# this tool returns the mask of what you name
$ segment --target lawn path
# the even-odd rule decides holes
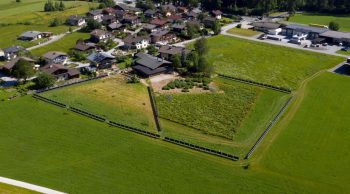
[[[43,187],[24,182],[11,179],[3,177],[0,177],[0,182],[3,183],[19,187],[34,191],[47,194],[67,194],[59,191],[58,191]]]

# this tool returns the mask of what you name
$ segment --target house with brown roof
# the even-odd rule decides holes
[[[65,53],[57,51],[52,51],[45,53],[43,56],[43,57],[47,63],[48,64],[64,64],[66,63],[68,59],[68,55]]]
[[[158,27],[165,27],[168,22],[168,20],[166,19],[154,18],[156,19],[151,20],[150,24],[156,25]]]
[[[20,60],[24,60],[28,62],[33,65],[33,68],[35,64],[35,60],[32,59],[27,57],[18,57],[14,59],[13,59],[8,62],[3,66],[1,67],[1,71],[2,71],[7,74],[11,74],[12,70],[16,63]]]
[[[104,25],[108,25],[117,21],[116,17],[114,16],[116,15],[105,15],[101,17],[102,21],[103,26]]]
[[[210,13],[217,19],[220,20],[222,17],[222,12],[219,10],[214,10]]]
[[[148,47],[149,46],[150,38],[149,36],[144,36],[130,35],[123,39],[123,43],[124,42],[126,48],[129,49],[143,49]]]
[[[101,41],[105,40],[112,37],[112,34],[109,32],[99,29],[97,29],[93,30],[90,34],[90,39],[92,42],[96,42],[97,43]]]
[[[115,15],[116,10],[114,8],[108,7],[104,9],[103,9],[102,13],[105,15]]]
[[[137,15],[133,15],[128,14],[124,15],[123,19],[123,23],[127,24],[136,25],[141,23],[141,21]]]
[[[53,76],[58,80],[64,80],[76,78],[79,78],[80,74],[79,70],[73,68],[69,68],[61,64],[49,64],[40,68],[40,71],[47,73]]]
[[[78,41],[74,48],[75,50],[82,51],[88,51],[92,50],[96,48],[96,45],[93,43],[86,43],[83,41]]]
[[[161,46],[159,50],[160,56],[163,59],[168,60],[172,60],[172,59],[175,55],[182,56],[186,56],[192,51],[183,47],[180,47],[168,45],[163,45],[165,46]]]

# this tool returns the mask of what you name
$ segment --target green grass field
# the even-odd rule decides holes
[[[40,194],[37,192],[33,191],[18,187],[17,187],[10,185],[2,183],[0,183],[0,193],[3,194]]]
[[[264,43],[260,43],[241,39],[220,35],[208,39],[210,50],[208,54],[208,60],[214,64],[215,70],[216,72],[229,75],[251,80],[289,88],[296,89],[301,82],[308,77],[322,69],[329,68],[334,66],[345,60],[344,58],[310,52],[272,45]]]
[[[279,110],[287,99],[289,95],[278,92],[220,78],[215,78],[214,82],[218,89],[218,93],[188,94],[164,94],[156,96],[157,105],[161,118],[161,125],[165,136],[171,137],[196,144],[238,155],[243,156],[266,127],[268,123]]]
[[[317,24],[329,26],[327,25],[332,21],[339,23],[340,27],[340,31],[350,31],[350,17],[347,15],[341,15],[337,16],[325,15],[314,13],[304,13],[302,14],[296,14],[292,17],[290,18],[288,22],[306,24],[306,25],[313,24]]]
[[[17,40],[17,37],[21,34],[26,31],[47,31],[52,32],[55,34],[59,34],[68,31],[68,26],[63,25],[55,27],[49,27],[49,23],[55,18],[61,19],[63,23],[70,15],[83,15],[88,12],[91,7],[94,7],[98,4],[81,1],[65,1],[66,10],[62,12],[53,12],[47,13],[42,11],[46,0],[27,0],[20,3],[16,3],[15,1],[0,1],[0,24],[4,25],[0,26],[0,37],[2,37],[0,41],[0,48],[5,48],[14,45],[21,45],[25,47],[29,47],[37,44],[34,42],[30,42]],[[26,23],[29,25],[24,25]]]
[[[31,53],[37,56],[40,56],[44,54],[49,51],[59,51],[64,52],[66,53],[76,45],[77,40],[82,39],[87,39],[91,36],[87,33],[76,32],[67,35],[61,39],[57,41],[39,48],[32,50],[31,49]]]
[[[229,29],[227,32],[231,34],[242,36],[250,37],[259,35],[260,34],[262,33],[260,32],[259,32],[247,29],[237,28],[231,28],[233,29]]]
[[[6,177],[13,178],[69,193],[208,193],[347,193],[350,189],[347,183],[349,179],[349,136],[348,123],[350,93],[343,89],[350,87],[350,78],[328,73],[311,82],[305,91],[305,97],[295,115],[287,114],[284,118],[290,118],[290,123],[286,129],[282,121],[281,126],[272,130],[264,141],[265,145],[260,148],[251,162],[248,170],[244,170],[238,162],[234,162],[183,148],[160,141],[148,138],[101,123],[33,99],[28,96],[10,101],[0,102],[0,111],[4,116],[0,117],[2,121],[0,141],[0,174]],[[273,136],[279,133],[278,137]]]
[[[106,78],[60,89],[46,92],[41,95],[78,108],[89,111],[93,113],[101,115],[112,121],[116,121],[131,126],[156,132],[156,128],[149,97],[146,86],[142,85],[141,83],[137,84],[130,84],[126,83],[126,78],[119,75],[110,78]]]

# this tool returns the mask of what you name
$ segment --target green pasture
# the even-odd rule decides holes
[[[40,194],[37,192],[33,191],[18,187],[2,183],[0,183],[0,193],[5,194]]]
[[[229,29],[227,32],[231,34],[232,34],[241,36],[250,37],[256,36],[262,33],[260,32],[254,31],[249,29],[235,28],[231,28],[233,29]]]

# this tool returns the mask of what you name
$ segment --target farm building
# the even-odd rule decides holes
[[[321,28],[308,26],[295,24],[290,24],[292,25],[287,25],[285,28],[285,32],[286,36],[292,37],[295,35],[306,35],[308,39],[312,39],[311,40],[319,37],[320,35],[321,34],[327,31],[330,31],[326,28]]]
[[[325,38],[327,42],[334,43],[341,43],[350,44],[350,33],[336,31],[332,31],[330,30],[325,32],[321,34],[320,33],[320,37]]]
[[[171,62],[165,60],[148,54],[142,53],[138,53],[137,55],[136,53],[137,60],[135,61],[135,65],[132,67],[134,71],[143,76],[148,77],[156,75],[163,73],[168,73],[174,70],[173,69],[170,65],[171,65]]]

